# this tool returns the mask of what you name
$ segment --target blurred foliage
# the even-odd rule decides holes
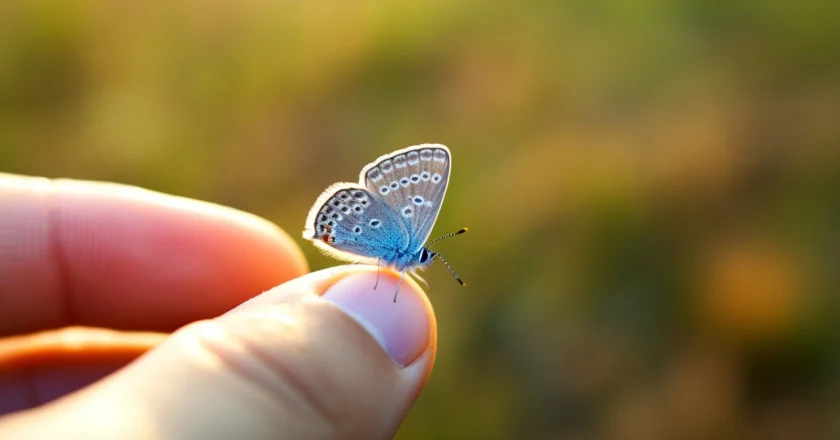
[[[440,352],[433,376],[399,433],[399,438],[657,439],[839,438],[840,368],[837,328],[840,232],[840,2],[616,0],[551,2],[252,2],[184,0],[165,2],[31,0],[0,2],[0,166],[6,172],[118,181],[229,205],[269,218],[297,237],[315,269],[335,264],[298,237],[311,203],[330,182],[354,180],[363,165],[385,152],[423,142],[443,142],[453,150],[454,174],[435,235],[470,226],[471,234],[437,245],[470,286],[461,290],[441,265],[427,273],[439,323]]]

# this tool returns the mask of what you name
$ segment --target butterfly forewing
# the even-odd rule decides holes
[[[375,263],[380,259],[386,259],[395,252],[406,248],[409,243],[409,236],[405,225],[394,211],[380,198],[356,184],[345,183],[333,185],[324,192],[310,211],[306,226],[305,237],[314,241],[317,246],[326,253],[337,258],[349,261]]]
[[[451,163],[449,150],[445,146],[436,144],[425,144],[400,150],[380,158],[363,169],[360,178],[360,183],[391,207],[398,219],[402,221],[410,236],[409,246],[416,250],[424,245],[430,234],[442,205],[448,183]]]

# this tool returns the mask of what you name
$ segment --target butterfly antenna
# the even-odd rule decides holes
[[[436,253],[436,255],[445,265],[450,271],[451,273],[457,281],[461,286],[466,286],[466,284],[456,273],[451,267],[447,261],[443,258],[443,256],[438,253]],[[463,232],[453,233],[455,234],[450,234],[450,236],[459,234],[467,231],[464,228]]]
[[[427,247],[432,244],[438,241],[452,237],[463,234],[467,232],[468,232],[468,228],[465,227],[454,233],[451,233],[435,239],[426,244]]]

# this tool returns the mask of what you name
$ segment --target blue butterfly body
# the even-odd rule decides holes
[[[402,149],[380,157],[363,168],[358,183],[336,183],[325,190],[312,207],[307,218],[303,237],[312,241],[323,252],[340,260],[388,266],[404,274],[428,267],[439,254],[430,250],[426,243],[437,218],[446,193],[451,167],[451,156],[448,148],[438,144],[423,144]]]

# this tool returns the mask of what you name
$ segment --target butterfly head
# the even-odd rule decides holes
[[[420,268],[424,269],[430,265],[433,261],[439,254],[436,252],[432,251],[426,247],[422,247],[418,253],[417,260],[417,264]]]
[[[440,253],[430,250],[429,246],[437,241],[459,235],[467,232],[468,228],[464,228],[456,232],[443,236],[431,241],[417,252],[416,266],[421,269],[425,269],[433,262],[435,258],[439,258],[447,267],[455,278],[462,286],[466,285],[455,272]]]

